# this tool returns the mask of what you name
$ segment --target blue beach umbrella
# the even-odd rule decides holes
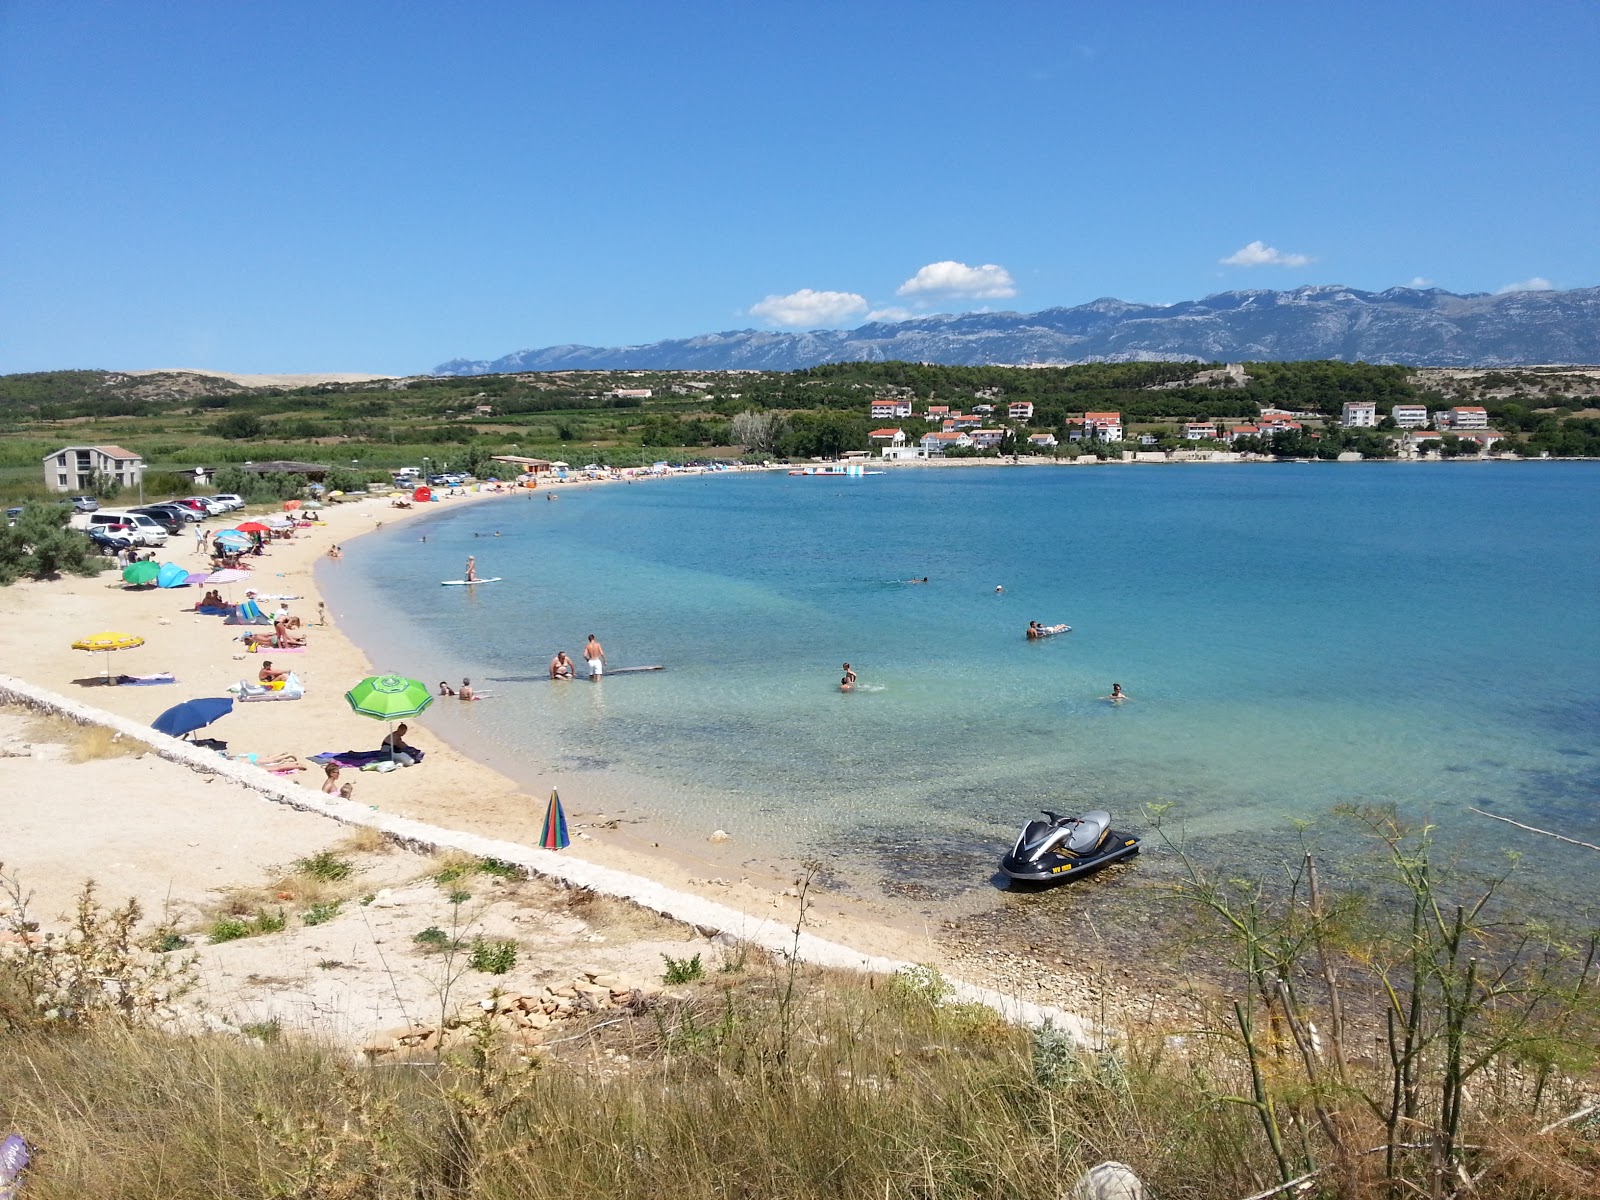
[[[247,534],[235,529],[230,529],[218,533],[211,539],[230,549],[241,549],[253,545],[253,539]]]
[[[233,698],[218,697],[193,699],[179,704],[160,714],[152,724],[153,729],[171,736],[180,737],[209,725],[232,710],[234,705]]]

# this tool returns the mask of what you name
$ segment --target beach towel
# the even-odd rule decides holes
[[[362,769],[370,764],[387,763],[391,761],[389,750],[379,750],[350,750],[342,752],[324,752],[310,757],[309,761],[323,765],[333,763],[343,768]],[[409,756],[420,763],[425,753],[419,750],[408,751]]]
[[[172,684],[176,682],[174,674],[168,672],[143,675],[132,675],[122,674],[115,677],[115,684],[125,686],[144,686],[168,684]]]

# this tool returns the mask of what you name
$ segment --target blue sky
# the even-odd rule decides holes
[[[1586,0],[1521,3],[909,3],[431,3],[10,0],[0,7],[0,234],[0,372],[80,367],[413,373],[447,360],[568,342],[619,344],[745,327],[855,326],[870,315],[1072,305],[1106,295],[1159,304],[1230,289],[1337,282],[1372,289],[1424,280],[1455,291],[1600,285],[1600,6]]]

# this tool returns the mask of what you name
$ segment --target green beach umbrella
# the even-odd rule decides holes
[[[344,695],[354,712],[378,719],[392,721],[418,715],[431,705],[434,698],[426,685],[419,681],[393,674],[365,678]]]
[[[151,561],[140,561],[128,565],[122,572],[123,579],[128,583],[138,586],[143,586],[156,582],[160,569],[159,565]]]

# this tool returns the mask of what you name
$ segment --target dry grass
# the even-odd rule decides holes
[[[396,844],[380,830],[365,826],[356,826],[342,839],[331,848],[337,853],[356,855],[372,855],[387,854],[396,848]]]
[[[78,727],[76,735],[69,745],[69,757],[76,763],[123,757],[138,757],[153,752],[148,744],[101,726]]]

